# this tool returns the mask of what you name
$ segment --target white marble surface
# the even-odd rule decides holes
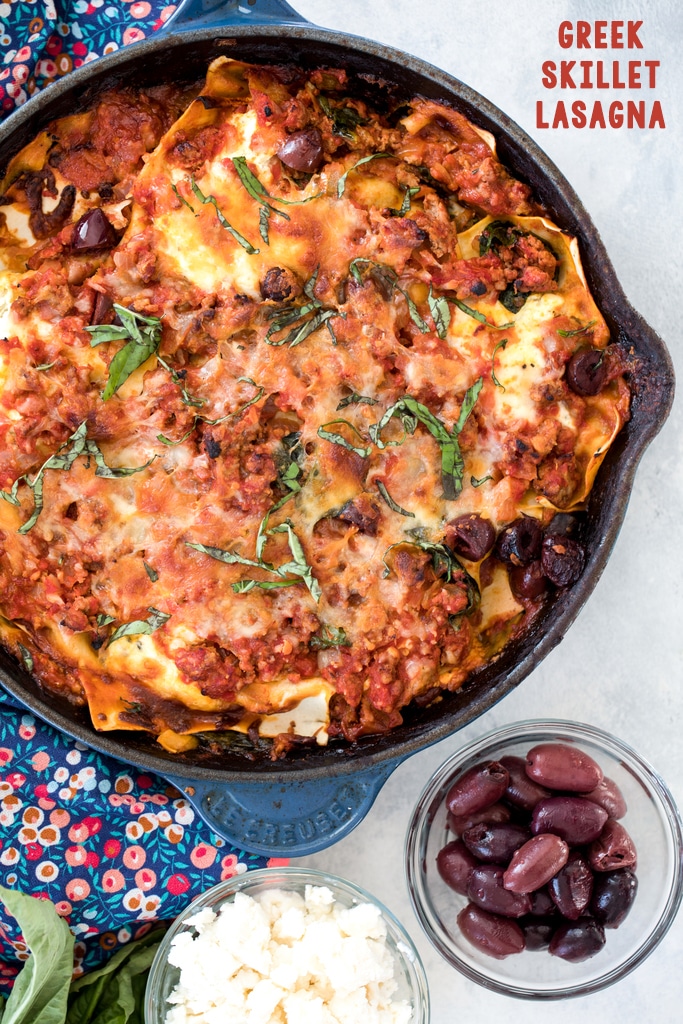
[[[291,0],[294,8],[315,23],[373,38],[417,55],[461,78],[500,106],[541,145],[573,184],[596,223],[631,302],[664,337],[682,376],[683,348],[679,294],[683,285],[683,199],[681,187],[683,67],[678,52],[683,33],[683,5],[676,0],[653,0],[638,4],[609,0],[490,0],[486,3],[461,0]],[[416,940],[427,969],[432,999],[432,1024],[503,1020],[508,1024],[541,1024],[551,1015],[558,1024],[647,1024],[680,1022],[683,991],[683,914],[679,917],[656,952],[628,978],[602,993],[545,1007],[492,994],[461,977],[442,960],[422,934],[408,901],[403,872],[404,832],[411,811],[430,773],[463,743],[499,725],[530,717],[578,718],[611,731],[636,747],[666,778],[679,804],[683,806],[683,693],[680,672],[683,643],[682,600],[683,419],[679,400],[666,426],[645,455],[617,546],[597,589],[564,641],[514,693],[468,728],[405,762],[387,783],[366,820],[345,841],[303,862],[344,875],[369,888],[395,912]],[[542,96],[540,61],[563,57],[556,39],[560,20],[625,19],[643,17],[643,52],[570,52],[569,57],[660,60],[658,92],[667,122],[666,130],[536,130],[535,101]],[[583,95],[619,98],[608,90]]]

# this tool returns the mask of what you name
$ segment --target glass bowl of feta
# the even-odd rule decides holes
[[[148,980],[145,1007],[145,1024],[216,1024],[220,1022],[304,1020],[350,1024],[369,1018],[380,1024],[429,1024],[429,996],[424,968],[412,940],[392,913],[371,895],[350,881],[314,869],[266,868],[239,875],[217,885],[195,899],[170,927],[155,957]]]

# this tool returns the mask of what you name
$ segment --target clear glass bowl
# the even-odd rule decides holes
[[[331,890],[337,903],[346,908],[363,903],[375,904],[380,910],[387,928],[387,943],[395,962],[395,978],[398,984],[395,999],[408,1001],[414,1009],[409,1024],[429,1024],[430,1014],[428,989],[425,971],[415,946],[403,927],[390,911],[371,895],[356,884],[333,875],[316,870],[283,867],[257,870],[240,875],[218,884],[191,902],[167,932],[152,964],[147,985],[145,1001],[145,1024],[163,1024],[169,1008],[168,997],[177,984],[180,972],[167,961],[172,939],[186,927],[186,920],[203,908],[209,907],[215,911],[224,904],[231,901],[237,891],[256,896],[268,890],[278,889],[303,894],[307,885],[326,886]]]
[[[407,834],[406,861],[409,891],[415,912],[430,941],[448,962],[473,981],[502,994],[540,1000],[584,995],[615,983],[639,965],[658,945],[673,921],[683,896],[683,830],[678,810],[664,781],[631,747],[605,732],[584,724],[562,721],[527,721],[513,724],[484,736],[454,754],[434,774],[417,803]],[[455,778],[478,762],[498,759],[507,754],[524,757],[530,748],[541,742],[558,742],[578,746],[600,764],[606,776],[618,783],[629,808],[621,821],[634,840],[638,855],[638,892],[629,914],[618,929],[606,929],[606,944],[593,958],[574,964],[543,951],[526,951],[497,960],[478,950],[461,934],[455,919],[468,900],[448,887],[437,872],[436,859],[439,850],[455,837],[447,828],[445,797]]]

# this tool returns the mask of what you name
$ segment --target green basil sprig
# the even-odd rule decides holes
[[[108,380],[101,397],[105,402],[114,395],[133,372],[158,350],[161,339],[161,321],[158,317],[144,315],[116,303],[112,306],[122,325],[99,325],[84,328],[92,336],[91,347],[114,341],[125,341],[126,343],[116,354],[110,363]]]
[[[107,642],[107,647],[111,646],[111,644],[125,636],[138,635],[149,635],[153,633],[168,621],[172,616],[150,606],[147,610],[151,613],[146,620],[134,620],[128,623],[123,624],[112,633]]]

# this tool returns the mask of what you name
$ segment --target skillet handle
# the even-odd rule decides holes
[[[243,26],[298,24],[311,24],[301,16],[284,0],[180,0],[177,11],[160,31],[172,34],[177,32],[213,26],[220,28],[238,25]]]
[[[226,785],[168,776],[169,781],[179,789],[210,828],[233,845],[246,851],[270,857],[297,857],[315,853],[335,843],[354,829],[365,817],[383,784],[399,763],[399,759],[345,776],[302,781],[293,776],[279,776],[276,781],[262,780]]]

